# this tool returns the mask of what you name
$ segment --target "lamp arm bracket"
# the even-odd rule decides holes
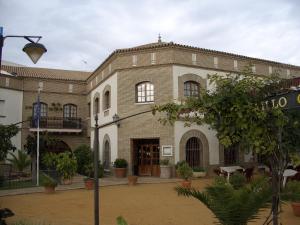
[[[8,36],[4,36],[3,39],[3,40],[10,37],[15,38],[23,38],[27,40],[32,43],[38,43],[39,41],[42,37],[43,36],[29,36],[13,35],[6,35]],[[36,38],[37,40],[36,42],[31,39]]]

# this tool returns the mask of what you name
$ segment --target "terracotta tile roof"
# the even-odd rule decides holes
[[[66,70],[54,69],[44,68],[24,67],[17,67],[13,66],[4,65],[3,64],[1,69],[8,72],[9,73],[18,77],[42,78],[48,79],[69,80],[80,81],[84,81],[90,76],[91,72],[76,71]]]
[[[277,62],[275,61],[263,59],[252,57],[244,56],[242,55],[225,52],[214,50],[204,48],[194,47],[192,46],[179,44],[171,42],[155,42],[157,43],[152,43],[133,47],[129,48],[119,49],[115,50],[111,55],[115,53],[119,53],[135,51],[152,49],[157,48],[163,48],[167,47],[174,48],[182,48],[209,53],[223,55],[234,57],[236,57],[247,60],[255,60],[260,61],[266,63],[270,63],[288,67],[291,67],[299,69],[300,67],[295,65]]]

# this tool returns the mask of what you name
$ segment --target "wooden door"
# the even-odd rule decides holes
[[[138,174],[141,176],[159,176],[160,173],[159,168],[159,146],[156,144],[142,144],[137,146],[138,156]]]

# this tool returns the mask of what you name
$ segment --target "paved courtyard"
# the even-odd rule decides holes
[[[131,225],[213,225],[215,221],[211,212],[201,203],[194,199],[182,197],[178,197],[174,189],[178,182],[171,183],[141,184],[136,186],[120,185],[101,187],[100,194],[100,220],[102,225],[115,225],[115,218],[121,214]],[[17,220],[24,220],[46,224],[57,225],[93,225],[93,191],[89,191],[84,189],[75,189],[77,190],[59,191],[52,195],[41,193],[28,194],[0,197],[0,206],[10,208],[15,212],[16,216],[8,221],[10,225]],[[300,218],[293,215],[289,204],[283,206],[284,211],[281,217],[284,225],[296,225],[300,224]],[[193,186],[202,189],[212,181],[208,179],[193,180]],[[262,224],[263,219],[267,213],[266,211],[262,216],[261,220],[251,224]]]

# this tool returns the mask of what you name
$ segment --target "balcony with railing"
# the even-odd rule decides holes
[[[63,133],[63,132],[68,133],[78,133],[82,132],[82,122],[81,118],[74,118],[54,117],[41,117],[40,120],[39,127],[40,131],[54,132]],[[32,119],[31,118],[30,127],[30,131],[35,132],[37,131],[37,124],[36,120]]]

